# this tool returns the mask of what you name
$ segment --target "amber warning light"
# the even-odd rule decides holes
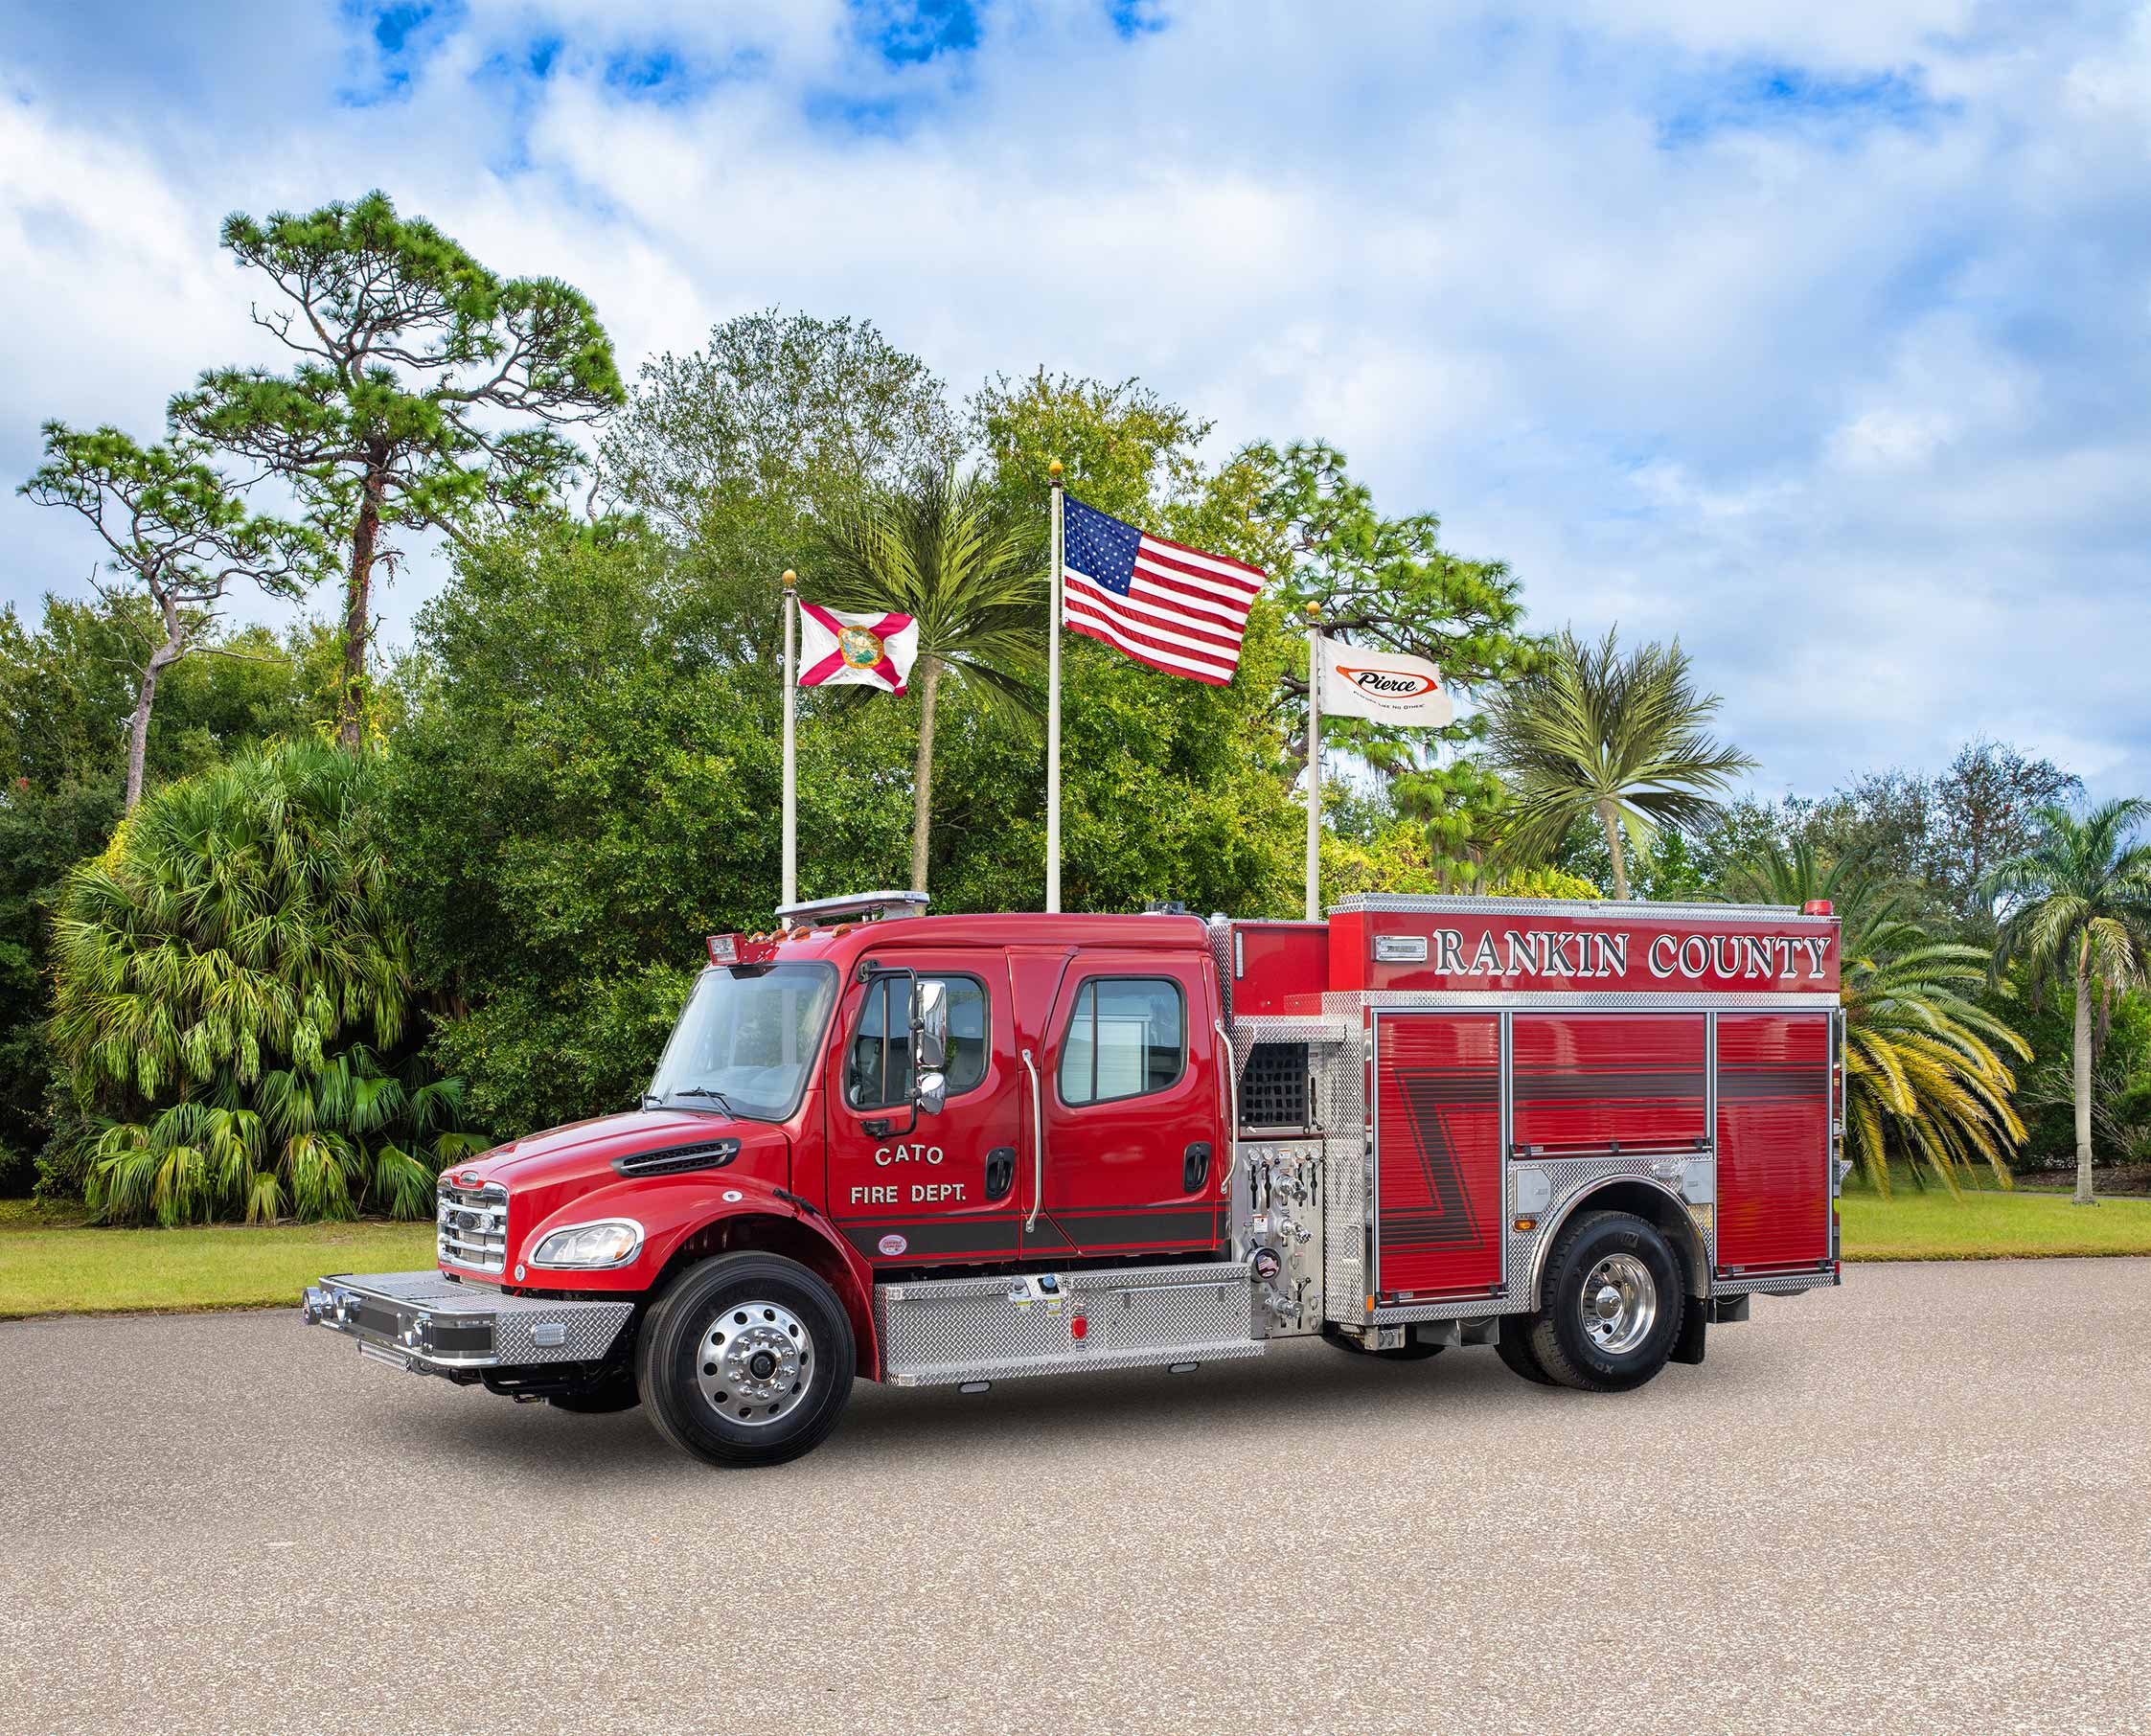
[[[738,962],[738,936],[733,934],[706,936],[706,942],[709,960],[713,966],[728,966]]]

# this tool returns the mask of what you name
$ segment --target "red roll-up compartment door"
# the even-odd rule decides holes
[[[1502,1280],[1503,1174],[1500,1142],[1500,1036],[1499,1016],[1386,1011],[1375,1016],[1376,1268],[1369,1285],[1383,1296],[1420,1296],[1492,1291]]]
[[[1706,1019],[1701,1013],[1621,1013],[1518,1014],[1513,1017],[1513,1140],[1547,1156],[1601,1151],[1615,1145],[1627,1150],[1694,1151],[1706,1134]]]
[[[1788,1014],[1724,1014],[1717,1020],[1717,1260],[1721,1272],[1736,1267],[1744,1273],[1826,1265],[1831,1256],[1830,1135],[1832,1016],[1826,1012]]]

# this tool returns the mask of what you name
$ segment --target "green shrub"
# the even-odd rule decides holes
[[[77,1146],[85,1199],[103,1218],[171,1223],[221,1217],[345,1219],[368,1208],[408,1218],[427,1215],[438,1168],[486,1142],[462,1130],[462,1082],[426,1079],[415,1069],[409,929],[393,909],[388,860],[376,830],[378,762],[312,743],[291,743],[241,755],[222,767],[154,791],[120,828],[106,853],[69,875],[56,925],[54,1042],[86,1119]]]

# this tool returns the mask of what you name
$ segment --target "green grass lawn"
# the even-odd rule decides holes
[[[2073,1206],[2065,1194],[1969,1190],[1955,1199],[1936,1186],[1919,1194],[1907,1182],[1895,1181],[1891,1199],[1849,1191],[1841,1200],[1842,1251],[1847,1261],[1971,1259],[2097,1255],[2151,1255],[2151,1198],[2115,1198],[2090,1208]]]
[[[404,1270],[432,1267],[435,1232],[430,1222],[129,1230],[88,1227],[11,1200],[0,1212],[0,1319],[60,1313],[176,1311],[295,1305],[302,1287],[328,1272]]]
[[[434,1264],[433,1226],[429,1223],[123,1230],[87,1227],[76,1217],[18,1201],[0,1201],[0,1319],[65,1313],[175,1311],[294,1305],[302,1286],[328,1272],[421,1269]],[[2112,1199],[2092,1209],[2072,1207],[2064,1195],[1971,1191],[1956,1199],[1937,1189],[1917,1193],[1905,1182],[1888,1200],[1863,1192],[1848,1193],[1841,1202],[1843,1254],[1848,1261],[1935,1260],[2092,1255],[2151,1255],[2151,1199]]]

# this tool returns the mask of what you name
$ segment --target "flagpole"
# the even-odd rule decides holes
[[[795,739],[796,677],[796,574],[788,568],[782,576],[783,588],[784,684],[782,761],[782,845],[781,905],[789,906],[797,902],[797,840]]]
[[[1318,885],[1321,811],[1320,774],[1320,699],[1322,681],[1320,606],[1311,602],[1307,606],[1309,663],[1307,731],[1307,828],[1305,872],[1305,920],[1313,922],[1320,920]]]
[[[1049,681],[1046,755],[1046,877],[1044,907],[1048,914],[1061,910],[1061,788],[1060,766],[1061,728],[1061,643],[1064,529],[1062,463],[1056,458],[1048,464],[1051,518],[1049,592],[1050,604],[1048,667]]]

